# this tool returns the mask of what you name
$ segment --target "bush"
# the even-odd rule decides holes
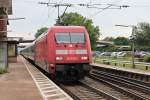
[[[138,58],[139,63],[140,62],[143,62],[143,60],[146,61],[142,58]]]
[[[145,63],[146,62],[150,62],[150,53],[149,55],[145,55],[144,58]]]
[[[150,47],[148,46],[135,46],[135,50],[145,51],[149,51],[150,49]]]
[[[0,74],[3,74],[7,72],[7,70],[2,68],[0,68]]]

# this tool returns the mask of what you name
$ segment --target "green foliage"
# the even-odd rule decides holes
[[[130,40],[128,38],[122,37],[116,37],[118,38],[111,37],[107,37],[102,40],[103,41],[109,41],[114,42],[114,45],[110,45],[103,47],[96,48],[98,49],[96,50],[103,51],[108,51],[112,52],[119,51],[130,51],[131,49],[132,48],[128,47],[130,44]]]
[[[0,74],[3,74],[7,72],[7,70],[2,68],[0,68]]]
[[[70,25],[81,26],[85,26],[89,34],[90,38],[91,45],[92,49],[95,49],[96,45],[96,41],[100,40],[99,39],[100,34],[100,30],[98,26],[94,26],[92,20],[90,19],[88,19],[77,13],[70,12],[72,13],[65,13],[62,17],[61,15],[60,20],[57,20],[56,25],[68,26]]]
[[[145,55],[144,58],[145,63],[146,62],[150,62],[150,55]]]
[[[145,22],[142,22],[137,25],[137,29],[135,35],[135,41],[136,45],[143,46],[150,46],[150,24]]]
[[[145,51],[149,51],[150,50],[150,46],[141,46],[137,45],[136,47],[135,45],[135,50]]]
[[[129,45],[129,39],[124,37],[116,37],[118,38],[114,39],[114,44],[117,45]]]
[[[102,40],[105,41],[114,41],[115,38],[111,37],[106,37]]]
[[[49,29],[47,27],[43,27],[43,28],[38,29],[35,35],[35,38],[37,38],[43,33]]]
[[[110,46],[106,47],[96,48],[97,51],[102,51],[102,52],[106,51],[109,52],[113,52],[126,51],[131,51],[131,48],[123,48],[121,49],[117,47],[113,46]]]

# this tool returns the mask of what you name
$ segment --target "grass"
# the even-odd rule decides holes
[[[1,68],[0,69],[0,74],[2,74],[7,73],[7,69]]]
[[[103,57],[98,57],[96,58],[103,59],[111,60],[124,61],[131,61],[132,59],[132,57],[131,56],[121,57],[113,57],[105,56],[101,56]],[[135,61],[140,61],[138,59],[140,58],[135,58]]]
[[[93,61],[94,63],[105,64],[114,66],[119,67],[129,68],[133,68],[132,65],[133,64],[129,64],[117,63],[117,61],[119,62],[120,61],[131,61],[131,57],[129,58],[130,57],[120,58],[106,57],[95,57],[97,58],[93,58]],[[135,68],[138,69],[146,70],[146,66],[142,65],[135,65]],[[116,63],[114,62],[109,62],[106,60],[115,60],[116,62]],[[150,65],[148,69],[149,71],[150,69]],[[135,59],[135,61],[136,61],[136,60]]]

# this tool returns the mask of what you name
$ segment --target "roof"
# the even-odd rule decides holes
[[[47,35],[49,30],[61,30],[62,31],[64,29],[81,29],[81,30],[86,28],[83,26],[54,26],[52,27],[51,27],[46,31],[41,34],[35,41],[39,40],[40,39],[44,36]]]
[[[54,27],[50,27],[54,29],[59,29],[64,28],[62,29],[67,28],[86,28],[83,26],[52,26]]]
[[[114,43],[109,41],[97,41],[98,44],[111,45],[115,44]]]

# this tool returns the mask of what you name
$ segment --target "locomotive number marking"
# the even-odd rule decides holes
[[[67,57],[67,60],[78,60],[78,58],[76,57]]]

